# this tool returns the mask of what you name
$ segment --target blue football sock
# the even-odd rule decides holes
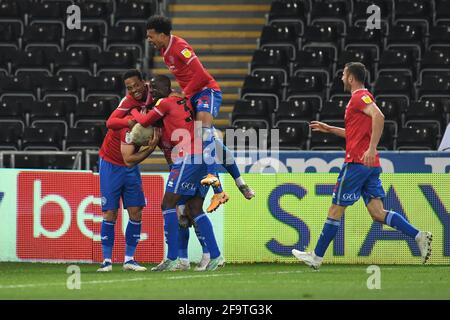
[[[207,246],[204,240],[204,237],[202,237],[198,228],[196,224],[194,224],[194,229],[197,236],[197,238],[202,248],[202,251],[205,255],[205,253],[209,253],[208,247]]]
[[[125,236],[126,243],[125,250],[125,256],[129,257],[133,257],[135,253],[136,248],[140,239],[141,229],[141,221],[134,221],[130,219],[127,225]]]
[[[326,222],[325,223],[321,234],[317,243],[314,251],[317,257],[323,257],[329,245],[336,235],[337,232],[340,225],[340,221],[331,218],[327,218]]]
[[[102,248],[103,258],[106,259],[112,259],[112,253],[114,241],[115,233],[115,222],[107,221],[103,220],[102,222],[101,229],[101,238]]]
[[[415,238],[419,231],[413,226],[402,216],[396,212],[392,211],[390,211],[386,214],[384,223],[394,228],[411,237]]]
[[[163,210],[164,224],[164,229],[166,240],[168,247],[167,258],[171,260],[176,260],[178,256],[178,228],[179,226],[175,207],[171,209]]]
[[[189,234],[190,236],[189,228],[184,228],[180,226],[179,225],[178,244],[178,254],[179,258],[188,259],[188,252]]]
[[[202,137],[203,155],[203,159],[207,167],[207,173],[210,174],[216,174],[216,162],[215,155],[216,155],[214,134],[213,133],[214,128],[202,127]]]
[[[241,175],[238,167],[237,167],[235,159],[233,155],[230,150],[226,147],[220,139],[216,139],[216,148],[222,148],[222,152],[225,157],[223,165],[224,167],[234,179],[238,179]]]
[[[206,215],[204,212],[201,212],[194,220],[197,225],[198,229],[204,240],[210,252],[210,256],[212,260],[213,259],[216,258],[220,256],[220,251],[217,244],[214,233],[212,224],[211,224],[210,220]]]

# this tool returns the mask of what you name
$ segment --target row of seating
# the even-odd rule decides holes
[[[36,0],[2,0],[0,8],[0,18],[4,18],[19,19],[25,23],[36,20],[58,20],[67,15],[67,8],[73,4],[79,5],[80,12],[82,19],[103,19],[107,21],[119,21],[125,19],[146,19],[154,13],[157,9],[158,1],[154,0],[81,0],[77,1],[67,0],[50,0],[46,1]]]
[[[234,141],[228,141],[226,135],[224,140],[230,148],[245,150],[273,148],[278,148],[284,150],[345,150],[345,139],[338,137],[334,135],[317,132],[311,132],[308,123],[303,121],[279,121],[276,128],[270,128],[264,120],[238,120],[234,122],[235,135]],[[386,124],[380,141],[378,147],[379,150],[435,150],[441,140],[435,134],[434,129],[426,124],[419,124],[412,123],[407,126],[400,128],[397,133],[394,125]],[[344,121],[327,121],[328,124],[339,127],[344,127]],[[272,135],[278,138],[273,145],[271,139]],[[277,129],[277,133],[272,132]]]

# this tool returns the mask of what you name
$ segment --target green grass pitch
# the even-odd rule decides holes
[[[381,289],[367,289],[367,280],[370,275],[365,265],[325,265],[317,272],[301,264],[247,264],[227,265],[218,271],[210,272],[195,272],[191,270],[183,272],[126,272],[121,270],[121,265],[114,265],[112,273],[96,274],[97,264],[80,264],[81,289],[68,290],[66,283],[70,274],[66,273],[68,264],[17,263],[0,262],[0,299],[162,299],[283,299],[450,299],[450,270],[448,266],[393,266],[389,265],[381,266]]]

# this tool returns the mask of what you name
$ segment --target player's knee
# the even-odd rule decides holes
[[[373,210],[375,211],[369,211],[370,215],[373,220],[373,221],[382,223],[384,222],[385,214],[384,212],[381,212],[377,210]]]
[[[112,210],[108,210],[108,211],[103,212],[103,220],[110,222],[115,222],[117,219],[117,212]]]
[[[142,219],[142,207],[139,208],[134,210],[128,210],[129,216],[130,219],[134,221],[141,221]]]

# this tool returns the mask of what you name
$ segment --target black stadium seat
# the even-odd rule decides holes
[[[271,123],[271,116],[272,112],[267,102],[262,100],[256,101],[258,100],[237,100],[235,103],[232,115],[232,124],[236,120],[249,119],[259,120],[257,119],[268,121],[266,122]]]
[[[305,122],[282,122],[278,124],[279,136],[279,145],[280,149],[297,150],[307,150],[307,142],[309,134],[309,125]]]
[[[59,133],[49,129],[39,128],[25,128],[22,139],[22,149],[25,150],[40,150],[38,149],[62,150],[62,135]]]

